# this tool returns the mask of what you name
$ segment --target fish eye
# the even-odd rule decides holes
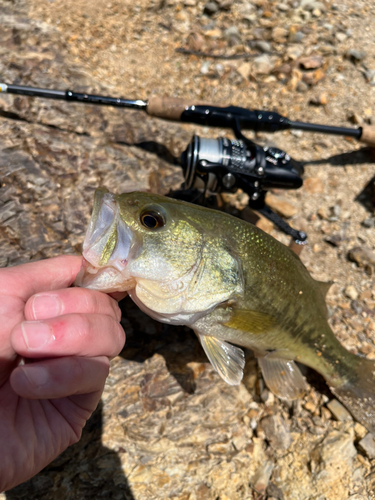
[[[144,211],[143,211],[140,217],[140,220],[143,226],[149,229],[157,229],[163,227],[165,223],[165,219],[161,213],[155,210],[149,209]]]

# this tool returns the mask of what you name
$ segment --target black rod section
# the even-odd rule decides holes
[[[69,101],[73,101],[91,104],[102,105],[107,105],[111,106],[120,107],[140,109],[147,110],[147,102],[139,99],[135,100],[96,95],[91,94],[79,93],[68,90],[66,93],[66,99]]]
[[[147,102],[139,99],[134,100],[119,98],[75,92],[69,90],[65,91],[45,89],[10,84],[10,85],[1,84],[0,91],[13,94],[64,100],[100,105],[107,105],[112,106],[147,110]]]
[[[44,89],[18,85],[6,85],[6,92],[14,94],[41,97],[56,99],[66,99],[66,92],[64,91]]]
[[[341,127],[329,126],[318,124],[309,123],[294,121],[290,121],[290,128],[295,129],[303,130],[311,132],[316,132],[326,134],[338,135],[347,136],[353,137],[357,139],[360,139],[362,132],[362,128],[353,128]]]

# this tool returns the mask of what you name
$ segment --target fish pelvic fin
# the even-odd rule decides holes
[[[364,425],[370,433],[375,434],[375,363],[362,357],[357,366],[355,376],[349,381],[338,387],[330,387],[332,392],[346,407],[357,421]]]
[[[245,358],[243,350],[226,342],[211,336],[200,334],[198,334],[199,339],[204,350],[215,371],[222,377],[224,381],[231,385],[239,385],[243,377],[243,371],[245,364]]]
[[[296,363],[292,360],[281,359],[276,357],[272,355],[262,357],[258,357],[258,361],[265,383],[272,393],[282,399],[292,400],[300,398],[307,389],[307,385]]]

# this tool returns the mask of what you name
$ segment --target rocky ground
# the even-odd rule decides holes
[[[114,361],[101,406],[85,428],[83,438],[32,480],[2,495],[0,499],[112,498],[116,499],[235,500],[366,500],[375,498],[375,445],[371,435],[347,413],[328,390],[323,380],[310,370],[304,371],[311,387],[303,399],[289,404],[277,399],[265,388],[250,352],[243,383],[238,388],[225,385],[208,364],[194,335],[188,329],[167,327],[150,320],[125,299],[123,323],[128,337],[127,348]],[[334,3],[309,0],[277,1],[178,0],[90,2],[79,0],[0,0],[0,81],[145,99],[155,93],[277,111],[297,120],[347,126],[375,123],[375,3],[349,0]],[[231,132],[161,121],[141,113],[0,94],[0,266],[6,266],[63,253],[79,253],[90,214],[94,188],[103,184],[113,191],[144,189],[165,194],[182,183],[182,175],[176,160],[195,133],[206,137],[231,136]],[[375,360],[375,282],[374,152],[352,139],[291,131],[273,134],[248,134],[261,144],[276,144],[305,165],[304,186],[296,192],[273,192],[267,201],[295,227],[307,231],[310,241],[300,255],[315,279],[334,282],[327,298],[332,328],[348,350]],[[288,238],[263,220],[263,227],[286,244]],[[240,193],[226,200],[240,208],[244,195]]]

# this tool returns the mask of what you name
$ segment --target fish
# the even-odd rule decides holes
[[[253,350],[257,358],[266,386],[279,398],[292,400],[302,396],[307,386],[297,362],[314,369],[324,377],[331,391],[370,432],[375,432],[375,363],[346,350],[335,336],[327,320],[328,316],[325,297],[330,285],[313,279],[297,255],[270,235],[253,225],[223,212],[158,195],[142,192],[133,192],[116,195],[101,187],[95,192],[93,212],[83,245],[83,263],[74,285],[109,293],[126,291],[139,308],[156,320],[173,325],[185,325],[193,329],[214,369],[229,385],[241,384],[245,363],[244,347]]]

